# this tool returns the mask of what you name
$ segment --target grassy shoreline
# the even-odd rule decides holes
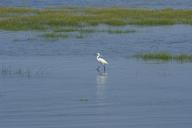
[[[53,30],[56,28],[60,28],[68,26],[77,27],[82,26],[80,27],[87,26],[95,26],[100,24],[104,24],[112,26],[133,25],[146,25],[150,26],[155,25],[163,25],[186,24],[192,24],[192,10],[186,10],[164,9],[160,10],[150,9],[141,9],[119,8],[65,8],[53,9],[55,8],[45,9],[21,8],[10,8],[0,7],[0,29],[7,30],[15,31],[26,30],[42,30],[40,31],[49,30]]]

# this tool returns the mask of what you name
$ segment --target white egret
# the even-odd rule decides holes
[[[104,71],[105,73],[105,68],[106,70],[105,65],[109,63],[104,59],[101,57],[100,58],[101,54],[99,53],[97,53],[97,57],[96,58],[98,62],[102,65],[103,65]],[[100,66],[97,68],[99,71]]]

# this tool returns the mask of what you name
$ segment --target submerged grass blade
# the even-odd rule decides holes
[[[0,68],[0,77],[17,77],[30,78],[35,77],[39,78],[40,77],[44,77],[47,72],[41,69],[33,69],[33,70],[29,68],[19,67],[12,67],[8,65],[1,65]]]

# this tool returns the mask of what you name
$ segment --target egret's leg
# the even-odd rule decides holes
[[[99,73],[100,70],[100,67],[99,65],[96,69]]]
[[[104,74],[106,70],[105,65],[103,65],[104,69]]]

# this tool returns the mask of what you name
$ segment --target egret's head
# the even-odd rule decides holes
[[[97,56],[100,56],[100,53],[97,53]]]

